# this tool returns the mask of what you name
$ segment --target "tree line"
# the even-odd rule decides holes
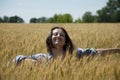
[[[73,20],[73,19],[72,15],[68,13],[64,14],[55,14],[51,17],[49,18],[45,17],[41,17],[37,18],[34,17],[29,20],[30,23],[86,23],[101,22],[120,22],[120,0],[109,0],[104,7],[96,11],[97,14],[95,15],[92,14],[92,12],[88,11],[83,14],[82,18],[80,18]],[[24,20],[18,16],[17,15],[15,16],[8,17],[6,16],[2,17],[4,18],[0,17],[0,22],[5,23],[24,23]]]
[[[24,23],[24,20],[18,16],[14,16],[8,17],[9,16],[4,16],[2,19],[0,16],[0,22],[5,23]]]

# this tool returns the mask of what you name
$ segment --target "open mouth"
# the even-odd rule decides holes
[[[57,40],[56,38],[55,43],[60,43],[62,41],[58,39]]]

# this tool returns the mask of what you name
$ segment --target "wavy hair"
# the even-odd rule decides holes
[[[72,54],[74,49],[74,46],[66,30],[62,27],[53,27],[50,32],[50,33],[46,39],[46,44],[48,53],[51,53],[52,55],[52,48],[54,48],[53,44],[52,43],[52,38],[53,30],[56,29],[61,29],[65,34],[65,46],[64,44],[63,49],[66,53],[67,49],[69,52],[69,54]]]

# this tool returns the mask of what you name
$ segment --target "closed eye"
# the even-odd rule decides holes
[[[53,33],[54,36],[58,36],[56,35],[60,34],[61,37],[65,37],[65,35],[61,33],[57,33]]]

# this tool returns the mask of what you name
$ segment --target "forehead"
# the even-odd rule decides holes
[[[61,29],[55,29],[51,32],[55,33],[59,32],[57,33],[63,33],[65,32]]]

